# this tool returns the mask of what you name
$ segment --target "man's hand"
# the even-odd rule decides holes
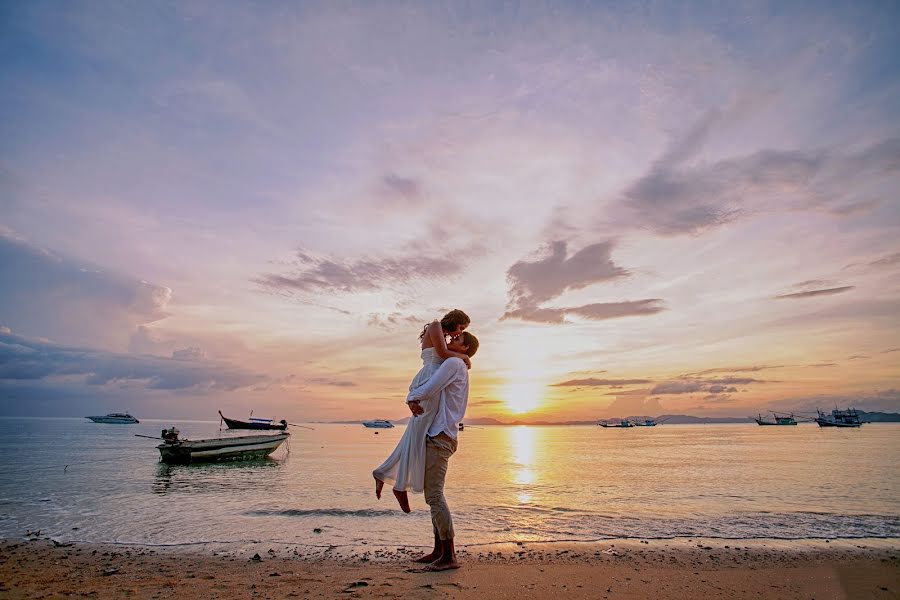
[[[407,403],[413,415],[416,416],[420,415],[424,413],[424,409],[420,405],[419,401],[415,401]]]

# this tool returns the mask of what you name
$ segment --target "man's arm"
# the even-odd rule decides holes
[[[407,402],[417,402],[427,397],[437,394],[457,377],[461,372],[464,373],[466,369],[465,363],[459,358],[451,357],[443,362],[436,372],[423,384],[410,391],[407,398]]]

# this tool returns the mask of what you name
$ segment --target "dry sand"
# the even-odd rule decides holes
[[[76,543],[64,545],[44,538],[0,541],[0,598],[84,597],[95,598],[237,598],[432,598],[513,599],[534,598],[571,599],[764,598],[817,600],[832,599],[900,598],[900,548],[895,541],[784,543],[773,541],[617,541],[562,545],[529,543],[469,547],[459,551],[463,569],[438,573],[419,572],[409,559],[421,554],[421,548],[372,549],[362,546],[340,553],[335,548],[250,546],[238,548],[195,546],[186,549]]]

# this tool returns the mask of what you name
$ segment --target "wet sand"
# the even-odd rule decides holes
[[[641,541],[636,540],[570,544],[527,543],[474,546],[460,549],[461,570],[436,573],[422,572],[409,560],[422,554],[423,548],[377,549],[362,545],[351,548],[253,545],[238,548],[198,546],[169,548],[57,542],[41,539],[0,541],[0,598],[86,597],[91,598],[165,598],[174,596],[204,598],[414,598],[506,599],[539,598],[606,599],[682,598],[875,599],[900,598],[900,547],[895,540],[813,542],[743,541],[739,540]]]

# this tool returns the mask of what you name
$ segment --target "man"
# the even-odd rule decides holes
[[[423,399],[439,395],[440,405],[426,436],[426,452],[424,490],[425,499],[430,508],[434,537],[434,547],[432,552],[415,561],[421,563],[429,563],[428,570],[446,570],[459,568],[455,553],[453,525],[449,507],[444,497],[443,490],[450,457],[457,449],[458,425],[464,417],[468,399],[469,383],[467,366],[461,359],[453,357],[446,360],[426,383],[409,392],[407,401],[413,415],[424,412],[419,403]],[[470,332],[463,332],[460,339],[452,341],[461,346],[465,354],[472,357],[478,349],[479,341]]]

